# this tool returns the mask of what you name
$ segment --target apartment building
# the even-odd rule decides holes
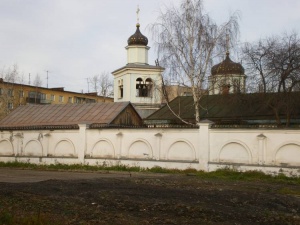
[[[113,102],[113,98],[108,97],[98,96],[97,93],[82,93],[67,91],[65,91],[63,87],[56,88],[52,88],[38,87],[30,85],[26,85],[17,83],[6,82],[0,77],[0,120],[14,109],[21,105],[32,104],[80,104],[85,103],[108,102]]]

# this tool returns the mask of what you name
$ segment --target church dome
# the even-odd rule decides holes
[[[136,32],[128,38],[128,42],[127,40],[129,46],[132,45],[138,45],[147,46],[148,42],[148,41],[147,37],[143,35],[140,31],[139,26],[140,28],[140,26],[139,22],[136,26]]]
[[[213,66],[211,70],[211,74],[214,75],[227,75],[231,74],[244,75],[244,70],[243,66],[239,63],[236,63],[231,60],[229,56],[229,53],[226,53],[226,57],[225,60],[220,63]]]

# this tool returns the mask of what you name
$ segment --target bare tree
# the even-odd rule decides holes
[[[254,91],[263,92],[262,100],[273,110],[277,123],[281,125],[280,113],[285,112],[286,127],[290,125],[290,118],[295,105],[295,101],[293,91],[298,90],[300,82],[300,40],[296,32],[292,32],[290,35],[286,33],[280,36],[275,36],[260,40],[252,44],[246,43],[243,49],[245,59],[253,81],[258,81],[252,83]],[[267,93],[274,93],[272,95]]]
[[[36,87],[41,87],[42,86],[42,82],[41,78],[39,74],[36,74],[35,78],[33,82],[33,85]]]
[[[105,98],[107,97],[111,97],[113,94],[113,82],[109,73],[104,71],[104,72],[101,73],[99,77],[99,94]]]
[[[196,123],[200,123],[200,115],[199,110],[201,106],[200,101],[201,97],[206,93],[203,90],[207,88],[207,81],[214,58],[220,56],[220,52],[225,52],[226,35],[230,36],[230,40],[233,41],[236,39],[238,31],[238,19],[236,14],[232,15],[227,22],[217,25],[204,10],[203,4],[203,0],[183,0],[178,8],[174,6],[167,7],[164,11],[161,11],[156,23],[152,24],[151,28],[156,44],[161,64],[166,68],[164,76],[171,76],[173,80],[176,80],[179,85],[188,86],[191,88],[195,110]]]
[[[113,95],[113,82],[108,72],[104,71],[99,75],[95,75],[92,77],[88,78],[89,81],[92,85],[94,91],[97,92],[98,95],[103,96],[105,102],[105,98],[110,97]]]
[[[18,66],[19,65],[16,64],[12,65],[12,67],[8,67],[7,69],[5,68],[2,69],[1,74],[2,79],[6,82],[12,83],[16,83],[20,79],[19,74]]]
[[[99,75],[95,75],[93,76],[89,78],[88,77],[88,82],[92,84],[92,87],[94,92],[98,92],[98,88],[99,84],[98,85],[99,81]]]
[[[281,36],[271,37],[260,40],[252,44],[246,43],[243,49],[244,56],[250,73],[247,73],[259,81],[256,84],[256,90],[260,90],[263,92],[288,92],[293,91],[300,81],[300,40],[298,37],[297,33],[293,32],[292,34],[285,34]]]

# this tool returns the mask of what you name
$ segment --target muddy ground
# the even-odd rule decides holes
[[[41,179],[39,172],[31,171],[33,179],[23,180],[27,177],[23,175],[21,170],[0,170],[2,177],[11,178],[19,173],[19,179],[0,179],[0,215],[2,215],[2,223],[8,217],[17,224],[29,218],[37,218],[45,224],[178,224],[244,224],[300,224],[300,198],[299,194],[300,184],[284,184],[264,182],[232,181],[216,179],[205,179],[194,176],[182,175],[151,174],[135,173],[117,173],[111,174],[50,172],[50,175],[46,173]],[[39,179],[34,179],[34,173]]]

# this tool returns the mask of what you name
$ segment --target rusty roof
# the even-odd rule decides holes
[[[47,105],[30,105],[20,106],[3,119],[0,122],[0,129],[11,128],[46,128],[48,127],[69,128],[67,127],[75,129],[77,124],[109,124],[131,103],[127,102],[121,102],[117,103],[107,102],[103,102],[99,103],[73,104],[65,104],[57,105],[59,104]]]

